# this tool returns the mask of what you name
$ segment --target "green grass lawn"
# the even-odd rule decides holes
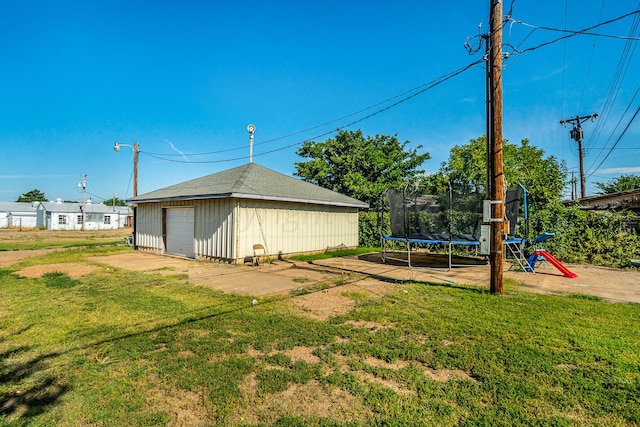
[[[132,234],[132,228],[123,228],[112,230],[89,230],[85,231],[75,230],[46,230],[32,229],[23,231],[0,229],[0,251],[29,250],[40,249],[82,247],[90,247],[108,245],[123,245],[125,237]]]
[[[608,303],[595,298],[542,295],[517,291],[512,283],[506,283],[504,296],[495,296],[471,287],[413,284],[396,285],[388,295],[352,289],[341,294],[356,304],[352,310],[321,321],[308,316],[293,304],[300,293],[262,299],[253,307],[250,298],[226,294],[190,284],[185,277],[124,271],[103,265],[89,275],[76,279],[55,271],[31,280],[15,274],[25,265],[71,262],[90,262],[89,256],[131,250],[126,248],[73,249],[36,258],[0,270],[0,425],[72,425],[137,426],[160,425],[280,425],[284,426],[401,425],[640,425],[640,305]]]

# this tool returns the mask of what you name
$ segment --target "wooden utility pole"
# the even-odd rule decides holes
[[[133,184],[133,197],[137,197],[138,193],[138,165],[139,149],[139,145],[137,141],[134,143],[133,150],[134,157]]]
[[[502,125],[502,0],[490,0],[490,47],[489,51],[490,85],[490,108],[491,114],[490,131],[487,136],[488,141],[490,164],[490,198],[493,202],[492,207],[491,239],[490,260],[491,267],[490,290],[492,294],[503,294],[503,250],[504,188],[503,160]]]
[[[573,118],[565,120],[561,120],[560,124],[564,125],[568,123],[575,125],[570,132],[570,137],[578,142],[580,176],[581,190],[581,198],[586,198],[586,182],[584,170],[584,154],[582,142],[583,140],[583,134],[581,124],[588,119],[594,120],[599,115],[596,113],[586,116],[577,116]]]
[[[82,177],[82,181],[77,185],[82,188],[82,219],[81,230],[83,231],[85,230],[86,216],[86,182],[88,175],[83,173]]]

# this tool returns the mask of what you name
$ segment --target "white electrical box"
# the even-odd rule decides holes
[[[480,244],[480,255],[490,255],[490,243],[491,225],[487,224],[483,224],[480,228],[480,236],[479,240]]]

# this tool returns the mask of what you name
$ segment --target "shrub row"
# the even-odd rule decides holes
[[[613,267],[631,267],[631,259],[640,259],[640,235],[637,224],[637,216],[629,212],[593,211],[585,211],[577,208],[558,205],[550,205],[539,211],[532,213],[530,224],[530,238],[546,231],[556,233],[555,238],[547,240],[543,247],[563,261],[592,264]],[[390,232],[390,219],[388,213],[381,214],[376,212],[361,212],[359,219],[359,246],[380,247],[380,232],[386,234]]]

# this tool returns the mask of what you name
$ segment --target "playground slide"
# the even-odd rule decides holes
[[[572,272],[567,268],[559,261],[548,252],[546,250],[538,249],[533,251],[533,255],[537,258],[538,257],[542,257],[546,260],[562,273],[565,277],[572,278],[577,278],[578,276],[577,274]],[[530,265],[535,265],[535,258],[532,264],[530,261]]]

